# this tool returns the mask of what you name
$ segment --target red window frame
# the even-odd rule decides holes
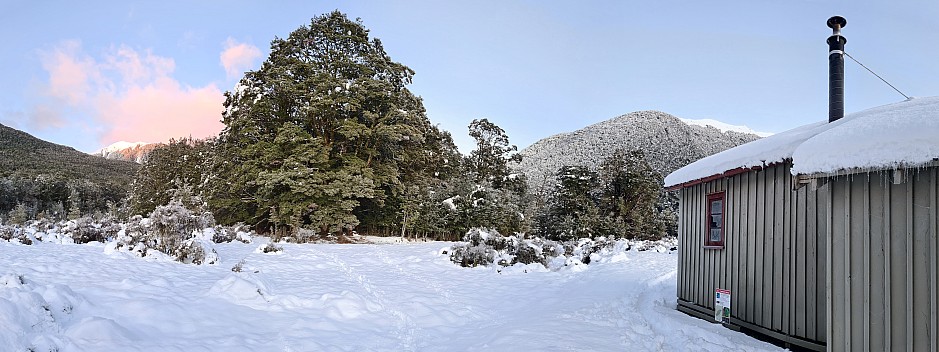
[[[705,225],[704,248],[724,249],[726,234],[724,223],[726,218],[725,210],[726,210],[725,192],[721,191],[707,195],[707,199],[705,211]],[[716,201],[720,201],[720,212],[715,214],[713,204]],[[718,224],[712,220],[716,214],[721,217]],[[714,230],[718,230],[716,238],[714,236]]]

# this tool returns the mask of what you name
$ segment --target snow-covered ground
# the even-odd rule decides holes
[[[679,351],[776,350],[780,348],[676,311],[676,253],[628,251],[577,269],[557,271],[458,267],[440,252],[448,243],[381,245],[282,245],[285,251],[271,255],[256,252],[263,239],[251,244],[234,243],[214,245],[222,261],[215,265],[190,265],[159,259],[143,259],[124,252],[106,252],[102,244],[66,245],[39,242],[30,246],[0,241],[0,351],[396,351]],[[240,262],[242,272],[231,271]]]

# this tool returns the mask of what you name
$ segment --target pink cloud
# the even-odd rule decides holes
[[[225,48],[220,56],[220,61],[226,72],[228,78],[240,78],[245,71],[253,67],[255,61],[262,57],[261,51],[255,46],[245,43],[238,43],[232,38],[228,38],[225,43]]]
[[[222,104],[224,99],[220,90],[213,85],[197,88],[182,86],[173,79],[161,79],[150,84],[142,86],[132,86],[118,96],[106,94],[99,96],[97,103],[98,118],[103,123],[112,127],[99,138],[102,144],[108,144],[118,141],[145,141],[152,142],[165,141],[171,138],[191,136],[195,138],[202,138],[217,135],[223,126],[220,121]]]
[[[93,59],[81,54],[80,48],[81,44],[77,41],[66,41],[49,52],[40,52],[42,66],[49,74],[50,79],[45,93],[52,97],[63,100],[70,104],[78,104],[84,101],[90,88],[90,78],[97,75],[96,65]]]
[[[90,116],[101,126],[97,141],[103,146],[118,141],[136,141],[161,142],[173,138],[189,136],[201,138],[217,135],[223,126],[219,120],[224,99],[222,91],[213,84],[197,87],[188,86],[177,81],[172,75],[175,68],[175,61],[171,58],[156,56],[149,51],[141,52],[125,46],[112,48],[98,61],[82,53],[79,42],[66,42],[49,52],[41,53],[43,65],[49,75],[48,85],[44,91],[52,101],[38,105],[45,108],[61,105],[71,111],[79,111]],[[37,110],[35,121],[51,126],[61,126],[60,113],[46,110]]]

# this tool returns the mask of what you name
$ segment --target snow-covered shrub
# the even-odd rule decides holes
[[[25,204],[19,203],[15,207],[10,210],[7,217],[8,222],[14,225],[21,225],[25,224],[28,219],[29,221],[29,210]]]
[[[88,217],[80,217],[76,219],[68,221],[62,230],[65,234],[70,236],[75,243],[86,243],[94,241],[103,242],[104,238],[102,233],[95,225],[92,219]]]
[[[142,256],[147,256],[149,250],[154,250],[170,256],[181,263],[204,264],[213,264],[218,262],[218,255],[211,245],[217,233],[214,228],[214,220],[209,213],[197,214],[190,211],[178,201],[173,200],[167,205],[157,207],[147,219],[137,216],[130,218],[122,231],[117,234],[114,241],[114,249],[132,252]]]
[[[562,256],[565,254],[565,249],[563,243],[561,243],[554,241],[541,238],[535,238],[530,240],[533,244],[541,245],[542,250],[542,254],[547,258]]]
[[[225,226],[217,225],[213,228],[213,232],[211,240],[215,243],[229,243],[233,241],[238,241],[244,243],[251,243],[251,239],[249,233],[250,231],[246,225],[242,224],[238,224],[233,226]]]
[[[297,243],[306,243],[314,241],[318,236],[317,232],[313,230],[301,227],[297,229],[295,236]]]
[[[291,228],[289,231],[274,231],[268,236],[272,242],[297,243],[306,243],[329,244],[343,243],[342,240],[343,235],[338,235],[334,233],[322,234],[316,229],[312,229],[300,226]],[[352,242],[344,242],[348,244]]]
[[[668,236],[656,241],[641,241],[633,243],[633,247],[638,251],[647,251],[649,250],[662,253],[668,253],[672,252],[677,251],[678,247],[678,236]]]
[[[465,267],[475,267],[480,265],[487,266],[492,264],[495,258],[496,252],[484,244],[475,245],[475,246],[468,244],[458,244],[453,246],[450,256],[451,261]]]
[[[317,229],[312,229],[304,227],[295,227],[293,232],[280,237],[271,237],[272,241],[292,243],[338,244],[361,243],[361,241],[358,241],[341,232],[337,233],[328,233],[324,235]]]
[[[8,226],[0,224],[0,240],[3,240],[8,241],[15,237],[17,234],[17,229],[11,226]]]
[[[232,232],[220,226],[215,226],[212,237],[212,242],[217,243],[230,243],[236,239],[235,233]]]
[[[677,249],[677,238],[669,237],[657,241],[616,239],[604,237],[593,239],[585,238],[563,242],[557,242],[538,237],[527,239],[520,239],[516,236],[502,236],[494,231],[482,229],[473,229],[464,236],[464,242],[456,244],[447,249],[442,250],[440,254],[449,254],[451,261],[464,267],[487,266],[494,264],[502,266],[527,265],[537,263],[551,270],[574,266],[583,267],[577,270],[584,270],[587,264],[597,261],[602,262],[615,262],[627,259],[625,253],[631,251],[653,250],[664,253],[668,253]]]
[[[582,238],[573,243],[576,244],[571,248],[570,255],[585,264],[589,264],[591,261],[591,255],[607,248],[615,246],[617,242],[615,238],[599,237],[595,239]],[[627,246],[624,250],[628,250],[632,247],[626,242]]]
[[[492,264],[495,259],[497,252],[486,243],[493,237],[502,237],[496,231],[477,228],[474,228],[469,230],[463,239],[465,243],[457,244],[451,248],[450,257],[451,261],[465,267],[475,267],[480,265],[487,266]],[[501,245],[503,241],[498,241]]]
[[[246,264],[245,260],[243,258],[242,260],[235,264],[231,269],[232,272],[242,272],[245,264]]]
[[[451,247],[449,252],[451,261],[465,267],[472,267],[481,265],[486,266],[493,264],[504,266],[514,265],[518,263],[526,264],[539,263],[546,266],[551,258],[558,255],[558,249],[563,247],[552,241],[539,238],[533,239],[520,239],[516,236],[503,236],[494,230],[473,228],[464,237],[465,243],[457,244]]]
[[[191,238],[179,244],[178,244],[173,253],[177,261],[187,264],[194,264],[198,265],[205,264],[216,264],[219,260],[217,252],[213,249],[206,250],[205,243],[196,238]]]
[[[283,247],[277,245],[273,242],[269,242],[269,243],[260,246],[254,251],[257,253],[271,253],[275,254],[279,253],[283,251]]]
[[[39,219],[32,221],[27,226],[35,229],[36,233],[34,234],[37,239],[42,240],[45,234],[57,229],[57,224],[53,220],[46,217],[40,217]]]
[[[150,237],[148,231],[149,220],[139,215],[135,215],[128,219],[124,226],[123,230],[119,232],[108,246],[113,246],[115,250],[121,250],[134,253],[142,257],[147,256],[149,247],[154,243]]]
[[[111,240],[123,229],[123,224],[112,217],[107,216],[98,221],[99,227],[103,235],[106,240]]]
[[[529,240],[525,240],[520,242],[511,264],[513,265],[517,263],[527,264],[538,263],[547,266],[548,257],[543,252],[543,248]]]
[[[85,216],[65,222],[61,229],[62,233],[72,238],[74,243],[105,242],[106,240],[113,239],[121,229],[121,225],[108,218],[96,221],[91,217]]]
[[[202,217],[192,213],[179,201],[173,200],[169,204],[156,207],[149,217],[149,228],[148,234],[154,237],[155,242],[154,248],[164,253],[171,254],[186,241],[192,237],[193,233],[210,226]]]
[[[33,242],[26,233],[23,229],[16,226],[0,225],[0,240],[3,240],[11,242],[17,242],[26,245],[31,245]]]

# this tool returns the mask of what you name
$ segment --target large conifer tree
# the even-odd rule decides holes
[[[223,121],[225,127],[220,136],[211,178],[210,205],[221,223],[241,221],[259,225],[263,229],[285,229],[293,232],[297,226],[309,225],[322,233],[352,229],[364,216],[376,223],[390,225],[400,212],[387,206],[401,204],[406,184],[414,183],[432,173],[446,153],[434,148],[444,134],[429,123],[420,98],[406,89],[415,72],[388,57],[378,39],[369,38],[369,32],[359,20],[352,21],[339,11],[312,18],[310,25],[298,28],[285,39],[275,39],[271,45],[271,54],[258,71],[247,72],[234,91],[226,93]]]

